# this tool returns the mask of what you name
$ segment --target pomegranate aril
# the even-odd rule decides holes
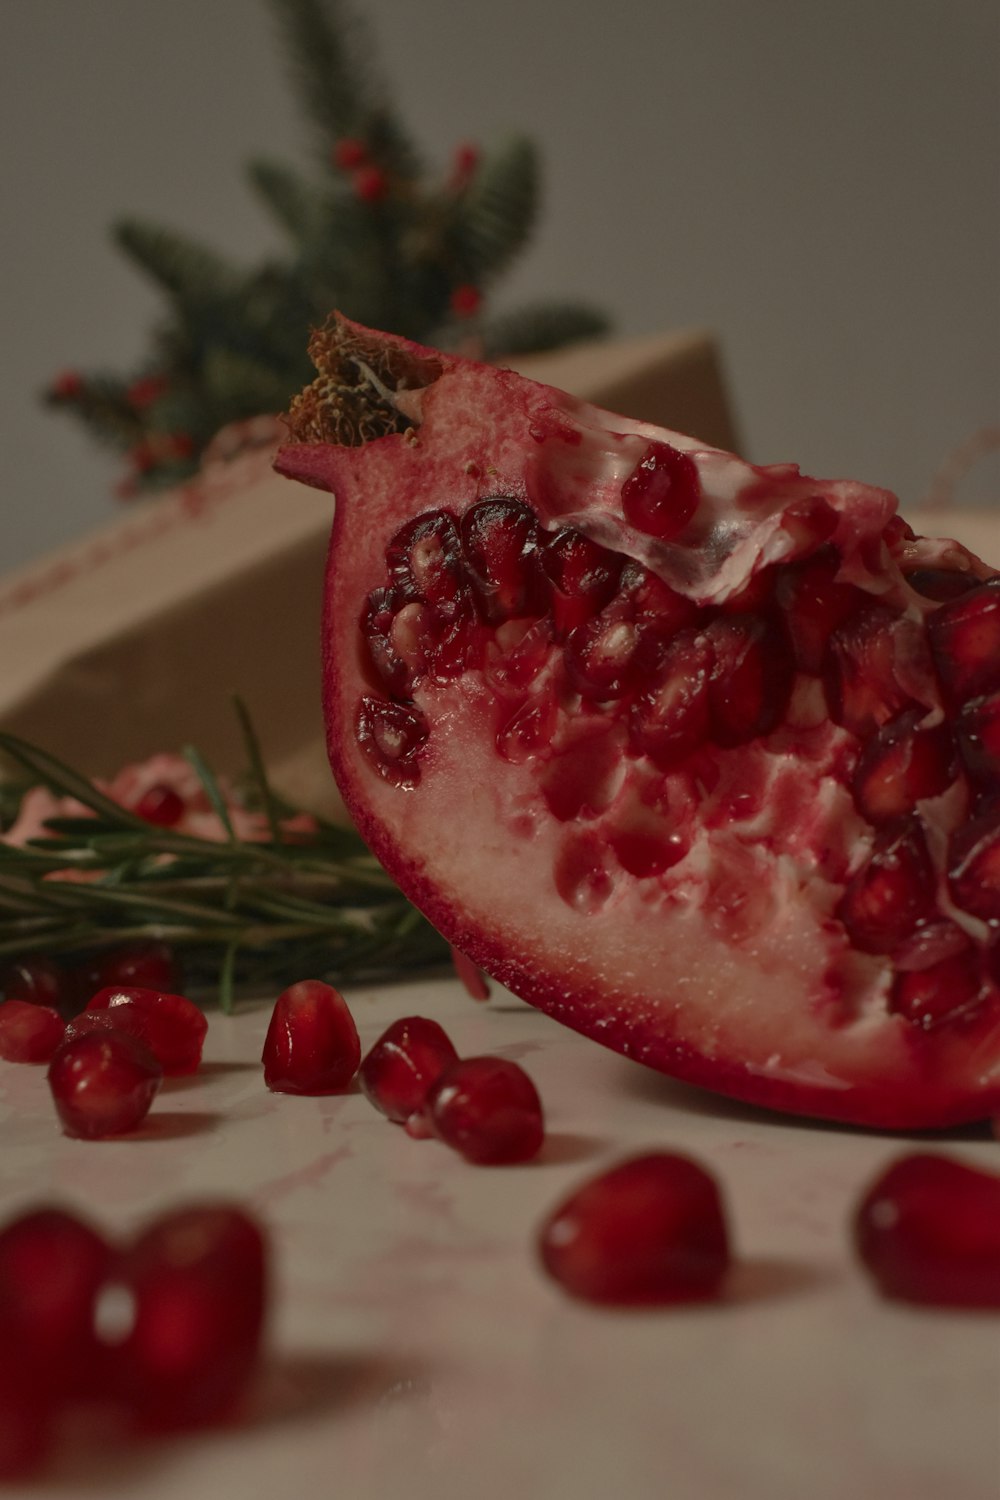
[[[475,1165],[498,1165],[520,1163],[536,1157],[545,1136],[541,1102],[532,1080],[517,1064],[497,1057],[481,1056],[451,1062],[426,1094],[423,1113],[434,1135]]]
[[[927,633],[936,668],[945,693],[951,702],[959,706],[971,698],[982,696],[1000,687],[1000,590],[987,584],[976,588],[933,612],[928,618]]]
[[[541,788],[548,810],[561,822],[592,819],[609,807],[621,785],[624,772],[622,753],[622,736],[614,723],[601,726],[553,758],[541,776]]]
[[[258,1224],[239,1209],[215,1205],[185,1209],[166,1216],[151,1225],[121,1257],[115,1282],[132,1306],[132,1325],[113,1353],[119,1392],[140,1425],[168,1429],[207,1423],[229,1415],[247,1389],[257,1364],[265,1315],[268,1276],[266,1240]]]
[[[870,605],[840,626],[831,637],[823,675],[830,718],[862,738],[866,738],[912,702],[896,676],[896,628],[899,617],[883,605]]]
[[[307,980],[291,986],[277,998],[267,1030],[262,1055],[266,1085],[275,1092],[305,1095],[320,1095],[341,1092],[349,1086],[358,1070],[361,1056],[360,1041],[355,1023],[343,996],[333,987],[319,981]]]
[[[853,780],[854,798],[860,812],[871,824],[882,824],[912,813],[918,800],[939,795],[951,785],[958,772],[953,739],[945,722],[928,729],[919,728],[926,711],[916,708],[906,710],[884,725],[867,743],[859,761]]]
[[[51,1405],[44,1392],[38,1390],[22,1370],[8,1367],[0,1369],[0,1483],[34,1479],[49,1456],[52,1436],[52,1414]]]
[[[796,666],[803,671],[816,676],[820,673],[830,638],[834,630],[862,608],[868,597],[854,585],[834,581],[840,566],[840,556],[831,548],[823,548],[807,561],[778,569],[775,585],[775,599],[785,615],[786,626]]]
[[[163,1070],[149,1049],[124,1031],[90,1032],[63,1041],[49,1064],[48,1080],[56,1109],[66,1135],[83,1139],[99,1139],[132,1131],[145,1119],[162,1080]]]
[[[979,1000],[982,988],[979,957],[970,944],[966,950],[943,959],[923,969],[898,972],[895,977],[889,1007],[891,1012],[899,1014],[925,1030],[929,1030],[960,1015],[966,1014]]]
[[[48,1062],[62,1041],[66,1029],[64,1020],[55,1009],[35,1003],[10,998],[0,1005],[0,1059],[11,1062],[36,1064]]]
[[[167,943],[156,939],[120,945],[96,955],[75,968],[72,978],[79,1001],[86,1004],[97,991],[110,986],[134,986],[166,992],[176,992],[181,986],[182,978],[180,965],[174,951]]]
[[[402,527],[391,539],[385,553],[391,581],[407,599],[420,599],[431,604],[449,604],[468,590],[459,531],[454,514],[439,510],[425,513]]]
[[[598,612],[611,598],[615,592],[625,560],[622,555],[608,550],[574,528],[564,526],[545,539],[540,555],[541,568],[552,585],[551,611],[556,631],[560,639]]]
[[[497,498],[481,501],[471,507],[461,519],[461,536],[466,559],[485,618],[494,623],[531,614],[540,614],[546,606],[546,591],[538,560],[539,532],[534,513],[524,504],[514,499]]]
[[[599,701],[609,701],[622,696],[632,684],[635,676],[635,659],[639,644],[639,634],[634,622],[621,616],[616,609],[603,612],[572,631],[566,640],[565,665],[570,684],[584,697]]]
[[[356,723],[356,737],[370,764],[383,779],[396,786],[411,787],[418,784],[420,777],[420,754],[428,738],[427,722],[420,710],[364,695],[359,702]]]
[[[393,623],[402,605],[402,600],[396,591],[388,588],[378,588],[369,595],[361,618],[360,631],[379,684],[397,697],[408,697],[414,679],[412,667],[399,653],[393,641]]]
[[[73,985],[69,975],[53,960],[42,955],[33,955],[11,962],[3,973],[3,995],[5,1000],[17,1000],[58,1010],[69,1009],[73,1003]]]
[[[700,483],[697,466],[690,455],[665,442],[655,441],[648,445],[639,463],[623,483],[621,489],[622,510],[627,521],[637,529],[662,541],[672,541],[688,524],[696,512],[700,497]]]
[[[949,840],[948,857],[948,885],[952,899],[958,907],[986,921],[1000,921],[1000,808],[994,806],[955,831]]]
[[[76,1216],[59,1208],[38,1208],[9,1221],[0,1232],[0,1343],[7,1352],[16,1351],[17,1364],[36,1386],[54,1396],[99,1392],[102,1375],[102,1354],[95,1323],[98,1299],[113,1261],[113,1251],[100,1234]]]
[[[588,1301],[613,1305],[671,1304],[708,1299],[717,1293],[731,1261],[723,1203],[716,1182],[701,1166],[683,1155],[651,1152],[625,1161],[589,1181],[572,1193],[544,1223],[538,1239],[543,1267],[569,1294]]]
[[[518,764],[528,760],[550,745],[558,722],[558,707],[554,696],[547,692],[542,692],[526,700],[501,726],[496,735],[496,748],[501,757],[509,763]]]
[[[720,747],[732,747],[769,733],[779,724],[787,708],[794,677],[792,661],[781,635],[759,618],[737,615],[720,617],[704,631],[714,658],[708,681],[708,703],[711,740]]]
[[[903,572],[907,584],[923,597],[939,602],[947,602],[971,591],[980,581],[972,574],[955,570],[928,568],[917,568]]]
[[[120,1025],[146,1044],[160,1063],[166,1076],[182,1076],[196,1071],[200,1064],[208,1023],[204,1012],[184,996],[136,986],[110,986],[100,990],[90,999],[82,1017],[78,1017],[72,1024],[78,1028],[85,1017],[107,1016],[109,1025]]]
[[[932,908],[935,889],[934,875],[922,828],[915,818],[886,826],[877,834],[869,860],[847,886],[836,912],[856,947],[867,953],[889,953],[905,940]]]
[[[694,629],[680,631],[666,646],[652,683],[630,705],[628,724],[629,737],[634,750],[647,756],[662,770],[672,769],[701,745],[709,733],[709,680],[715,661],[714,654],[705,634]]]
[[[383,1033],[365,1057],[360,1067],[359,1080],[363,1092],[376,1109],[396,1123],[404,1123],[423,1106],[429,1089],[459,1054],[438,1022],[422,1017],[407,1017],[396,1021]]]
[[[186,803],[174,787],[164,783],[157,783],[147,789],[135,805],[133,810],[137,815],[155,826],[166,828],[174,827],[183,819],[186,809]]]
[[[1000,1308],[1000,1177],[949,1158],[928,1153],[916,1153],[897,1160],[869,1189],[856,1212],[854,1224],[855,1249],[885,1297],[939,1306]]]
[[[608,610],[616,609],[639,624],[641,640],[647,644],[647,656],[654,661],[653,644],[669,640],[680,630],[695,624],[699,614],[697,607],[685,596],[678,592],[657,575],[635,561],[627,561],[622,571],[617,598]]]
[[[988,785],[995,784],[1000,776],[1000,691],[989,695],[973,699],[964,705],[956,720],[956,736],[962,759],[970,774],[977,781]]]

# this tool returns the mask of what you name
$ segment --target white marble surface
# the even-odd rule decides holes
[[[442,1021],[462,1053],[496,1052],[521,1062],[536,1080],[548,1112],[549,1142],[539,1163],[514,1168],[474,1168],[435,1142],[415,1142],[376,1113],[360,1094],[323,1100],[269,1095],[258,1062],[269,1007],[249,1004],[231,1019],[212,1014],[203,1074],[165,1086],[142,1133],[115,1141],[83,1144],[60,1136],[41,1069],[0,1064],[0,1204],[5,1217],[38,1200],[59,1199],[122,1233],[160,1209],[197,1197],[230,1195],[253,1206],[273,1232],[278,1278],[268,1363],[248,1421],[230,1429],[141,1446],[112,1445],[91,1435],[69,1445],[31,1496],[135,1495],[150,1500],[240,1500],[298,1494],[386,1500],[816,1500],[995,1500],[1000,1489],[1000,1316],[918,1311],[880,1301],[852,1260],[848,1234],[851,1207],[869,1179],[908,1139],[780,1120],[680,1087],[579,1038],[502,994],[478,1007],[450,980],[349,992],[366,1047],[394,1017],[422,1012]],[[652,1145],[690,1151],[717,1173],[726,1192],[740,1265],[721,1306],[625,1314],[574,1305],[539,1271],[532,1246],[538,1221],[572,1184],[631,1150]],[[1000,1168],[1000,1145],[982,1129],[952,1133],[938,1144],[971,1162]]]

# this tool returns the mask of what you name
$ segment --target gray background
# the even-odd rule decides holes
[[[510,0],[488,7],[438,0],[368,0],[368,12],[403,113],[431,159],[443,169],[457,140],[491,141],[514,127],[535,135],[547,164],[547,206],[535,244],[503,291],[503,301],[560,292],[603,302],[626,334],[706,323],[718,330],[748,456],[764,461],[795,459],[814,473],[857,475],[919,501],[948,450],[996,417],[1000,397],[1000,189],[1000,10],[994,0],[652,0],[588,7],[579,0]],[[264,0],[0,0],[3,169],[0,571],[115,516],[117,463],[71,423],[38,407],[36,393],[60,368],[126,367],[140,357],[158,298],[109,244],[106,225],[121,212],[155,217],[251,260],[277,241],[241,174],[245,158],[260,152],[303,160],[304,135]],[[1000,501],[1000,463],[989,461],[968,478],[962,498]]]

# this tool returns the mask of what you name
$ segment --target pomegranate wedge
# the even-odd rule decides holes
[[[335,318],[311,345],[320,377],[294,402],[279,471],[337,494],[325,613],[325,708],[331,761],[347,805],[375,853],[450,942],[515,992],[580,1032],[664,1072],[773,1109],[887,1127],[938,1126],[986,1116],[1000,1108],[1000,793],[987,733],[1000,679],[997,573],[956,543],[915,537],[888,492],[852,482],[807,479],[793,464],[761,468],[673,433],[608,413],[507,371],[439,353]]]

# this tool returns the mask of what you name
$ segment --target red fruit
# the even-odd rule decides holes
[[[164,942],[152,940],[126,944],[104,951],[78,966],[73,976],[73,983],[80,1001],[86,1004],[97,991],[109,987],[135,987],[174,993],[181,985],[180,967],[172,949]]]
[[[5,971],[3,977],[4,1000],[18,1000],[59,1010],[72,1005],[72,985],[68,977],[55,961],[41,955],[32,955],[11,963]]]
[[[538,1240],[544,1269],[571,1294],[588,1301],[607,1304],[664,1304],[706,1299],[716,1295],[730,1262],[727,1228],[720,1194],[714,1179],[694,1161],[675,1153],[652,1153],[630,1159],[593,1178],[570,1195],[544,1222]]]
[[[15,1350],[19,1369],[39,1391],[55,1398],[71,1394],[94,1394],[100,1384],[101,1350],[95,1324],[97,1301],[113,1260],[112,1249],[97,1232],[74,1215],[58,1208],[39,1208],[8,1222],[0,1232],[0,1339],[6,1351]]]
[[[88,1003],[84,1012],[70,1024],[78,1034],[95,1023],[104,1028],[121,1028],[142,1041],[158,1060],[165,1076],[179,1076],[192,1073],[199,1067],[208,1024],[205,1014],[186,997],[141,987],[110,986],[99,990]]]
[[[136,1128],[145,1119],[163,1077],[162,1068],[148,1048],[132,1036],[120,1031],[90,1032],[63,1041],[49,1064],[48,1081],[65,1134],[82,1139],[97,1139],[126,1133]]]
[[[475,315],[480,309],[482,302],[482,293],[478,288],[470,284],[461,284],[453,289],[450,298],[450,306],[455,316],[461,318],[467,318]]]
[[[427,1092],[422,1113],[434,1135],[476,1165],[504,1165],[524,1162],[536,1156],[544,1141],[544,1126],[541,1102],[532,1081],[518,1065],[497,1057],[481,1056],[451,1062]]]
[[[389,183],[385,173],[380,168],[369,165],[362,165],[353,174],[353,185],[356,196],[363,202],[374,203],[381,201],[388,195]]]
[[[361,1065],[359,1079],[362,1090],[373,1105],[395,1123],[404,1123],[423,1106],[428,1091],[448,1066],[457,1060],[457,1052],[441,1026],[433,1020],[421,1017],[408,1017],[393,1022],[369,1051]]]
[[[134,810],[137,815],[153,825],[166,828],[174,827],[181,821],[185,812],[185,803],[179,793],[170,785],[157,783],[148,788],[136,804]]]
[[[357,1072],[361,1056],[360,1042],[356,1026],[344,999],[335,988],[318,981],[307,980],[295,984],[281,994],[275,1004],[265,1038],[262,1057],[266,1085],[274,1092],[307,1095],[320,1095],[340,1092],[347,1088]]]
[[[63,1039],[66,1024],[57,1011],[49,1007],[12,998],[0,1005],[0,1058],[6,1061],[22,1063],[47,1063]]]
[[[50,1404],[43,1393],[38,1391],[22,1371],[7,1365],[0,1369],[0,1482],[7,1482],[34,1477],[47,1458],[51,1444],[52,1413]]]
[[[241,1210],[223,1205],[188,1208],[165,1216],[150,1226],[121,1258],[115,1277],[132,1303],[132,1327],[113,1354],[118,1388],[140,1424],[163,1429],[209,1423],[229,1414],[246,1391],[258,1362],[268,1287],[268,1248],[261,1228]]]
[[[363,141],[353,138],[343,138],[334,145],[332,156],[336,165],[346,171],[350,171],[360,166],[367,160],[367,149]]]
[[[854,1227],[855,1248],[885,1297],[940,1306],[1000,1308],[1000,1176],[975,1169],[950,1158],[918,1152],[899,1159],[872,1184],[856,1212]]]
[[[806,479],[792,466],[760,468],[502,371],[334,320],[312,345],[321,378],[295,401],[279,470],[338,494],[325,603],[325,708],[331,761],[349,809],[376,854],[444,936],[487,973],[572,1027],[658,1069],[771,1108],[900,1129],[937,1126],[1000,1113],[1000,996],[996,967],[984,962],[1000,888],[989,787],[968,746],[987,721],[965,703],[1000,690],[984,681],[997,587],[988,581],[947,602],[919,593],[905,578],[948,559],[981,580],[990,570],[960,547],[915,537],[896,515],[893,495],[857,483]],[[961,929],[985,978],[974,1007],[946,1014],[935,999],[908,999],[921,936],[945,924]],[[395,597],[374,611],[365,649],[357,628],[381,589]],[[966,762],[950,753],[957,718]],[[546,586],[535,592],[534,547]]]

